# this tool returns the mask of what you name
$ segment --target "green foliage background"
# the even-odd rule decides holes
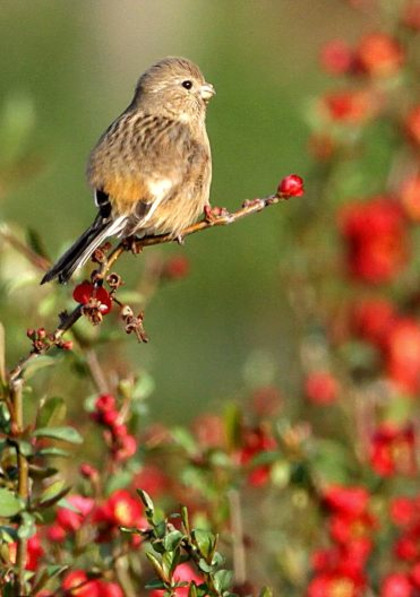
[[[12,145],[29,156],[1,192],[0,218],[23,228],[39,230],[52,259],[91,222],[95,209],[83,175],[88,152],[104,129],[127,105],[137,78],[150,63],[166,55],[185,55],[198,63],[218,92],[208,111],[208,128],[214,155],[213,204],[234,208],[247,198],[272,193],[281,177],[292,172],[309,175],[305,114],[308,100],[325,82],[317,72],[317,53],[320,43],[335,36],[351,39],[359,35],[364,25],[345,3],[339,0],[209,0],[72,0],[2,0],[0,22],[0,158],[6,165]],[[296,351],[298,324],[292,317],[283,291],[281,266],[294,260],[294,248],[299,241],[293,231],[298,217],[308,217],[316,207],[317,195],[309,188],[306,196],[225,229],[217,229],[189,238],[184,248],[168,247],[150,249],[165,255],[175,251],[186,255],[192,264],[190,277],[161,289],[147,309],[145,325],[152,340],[148,346],[137,345],[133,338],[126,339],[124,359],[150,371],[156,383],[152,404],[159,417],[183,420],[223,398],[237,396],[244,387],[275,381],[295,397],[299,375]],[[19,334],[7,337],[10,365],[28,348],[25,328],[55,325],[51,318],[41,320],[25,308],[25,292],[39,292],[42,299],[50,290],[23,286],[12,291],[5,284],[1,289],[1,320],[14,324]],[[143,258],[126,255],[120,268],[127,278],[127,287],[134,287]],[[72,288],[62,289],[64,307]],[[74,382],[68,385],[69,396],[74,398]],[[20,305],[20,319],[16,319],[16,304]]]

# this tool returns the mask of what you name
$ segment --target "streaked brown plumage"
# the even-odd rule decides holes
[[[125,237],[135,234],[140,236],[170,233],[175,238],[180,236],[183,229],[196,220],[208,204],[211,180],[211,153],[205,126],[206,104],[214,93],[213,87],[205,81],[198,67],[185,58],[168,57],[153,65],[139,79],[132,102],[104,133],[90,154],[87,172],[89,182],[95,193],[95,201],[99,212],[94,222],[45,275],[41,283],[57,278],[61,282],[67,281],[75,270],[87,261],[95,249],[111,236]]]

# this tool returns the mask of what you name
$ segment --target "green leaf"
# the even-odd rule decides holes
[[[162,580],[158,579],[154,579],[150,581],[145,585],[145,588],[148,590],[162,589],[165,589],[165,584]]]
[[[209,574],[213,571],[213,566],[207,563],[207,562],[204,558],[200,558],[198,565],[199,569],[203,571],[204,573]]]
[[[17,533],[15,528],[8,526],[1,526],[0,529],[0,536],[1,542],[7,543],[11,543],[16,541],[17,539]]]
[[[44,427],[36,429],[33,434],[35,437],[39,437],[55,439],[63,441],[74,444],[79,444],[83,443],[83,439],[79,432],[75,428],[66,426],[68,427]]]
[[[167,580],[164,575],[162,564],[160,560],[153,553],[147,550],[146,555],[146,556],[151,563],[159,578],[167,582]]]
[[[190,532],[189,516],[187,507],[185,506],[181,506],[181,517],[184,529],[188,535]]]
[[[63,449],[51,446],[52,447],[44,448],[42,449],[37,452],[37,456],[44,457],[57,457],[68,458],[72,455],[69,452]]]
[[[0,323],[0,383],[4,386],[6,383],[6,362],[5,341],[5,329],[2,323]]]
[[[273,592],[271,588],[265,586],[265,587],[262,588],[259,594],[259,597],[273,597]]]
[[[187,454],[195,454],[197,449],[196,442],[194,436],[188,431],[182,427],[176,427],[172,429],[172,436],[175,442],[187,452]]]
[[[209,531],[201,529],[194,529],[192,532],[193,537],[198,548],[203,557],[208,560],[213,556],[214,549],[216,542],[216,536]]]
[[[198,597],[197,588],[197,587],[194,581],[192,581],[189,586],[188,597]]]
[[[37,425],[42,428],[45,427],[53,427],[59,425],[66,418],[67,408],[65,401],[60,397],[54,397],[45,401],[42,407],[38,417]]]
[[[165,576],[168,580],[172,580],[172,576],[175,569],[179,562],[180,556],[180,550],[178,549],[174,551],[166,551],[162,556],[162,566]]]
[[[38,371],[44,368],[52,365],[57,362],[56,358],[46,355],[38,356],[27,365],[24,370],[23,377],[27,380],[34,376]]]
[[[19,538],[24,538],[28,539],[33,536],[36,532],[35,517],[27,512],[23,512],[21,516],[21,522],[17,530],[17,534]]]
[[[148,493],[141,489],[137,489],[137,492],[142,501],[145,508],[145,514],[147,519],[150,524],[154,525],[154,504],[151,498],[148,494]]]
[[[231,587],[233,576],[233,572],[225,569],[221,569],[216,572],[213,576],[213,582],[215,587],[218,592],[222,593],[226,591]]]
[[[180,531],[175,530],[175,531],[170,532],[164,537],[163,542],[164,547],[166,551],[172,551],[176,550],[179,546],[184,536]]]
[[[224,414],[224,423],[228,445],[229,449],[235,449],[240,445],[241,439],[241,412],[236,404],[231,403],[226,406]]]
[[[49,258],[47,252],[43,238],[37,231],[29,227],[26,232],[27,242],[30,248],[38,255],[45,258]]]
[[[12,492],[5,488],[0,488],[0,517],[5,518],[9,518],[14,516],[23,510],[23,506],[21,500]]]
[[[42,493],[40,499],[40,504],[45,506],[46,505],[50,506],[59,501],[65,495],[70,491],[70,487],[66,487],[66,483],[64,479],[58,479],[49,485]]]

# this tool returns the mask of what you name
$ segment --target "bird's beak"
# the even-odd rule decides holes
[[[208,83],[204,83],[200,88],[199,92],[202,99],[207,102],[208,101],[216,94],[215,90],[212,84]]]

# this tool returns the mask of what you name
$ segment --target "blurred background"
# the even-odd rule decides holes
[[[88,153],[104,129],[129,103],[137,78],[151,63],[167,55],[183,55],[197,62],[218,93],[209,107],[207,120],[214,160],[212,203],[234,209],[245,199],[272,193],[283,176],[293,172],[308,176],[307,131],[304,114],[307,103],[326,82],[316,66],[319,45],[337,35],[351,41],[363,32],[363,15],[355,13],[341,0],[211,0],[122,0],[116,1],[3,0],[0,19],[0,159],[6,167],[14,146],[24,154],[19,172],[12,172],[0,189],[2,219],[22,230],[33,229],[40,233],[51,259],[55,259],[63,249],[91,223],[95,210],[84,172]],[[166,256],[171,253],[185,255],[190,263],[190,276],[161,289],[147,307],[145,325],[152,341],[147,345],[138,345],[133,337],[124,340],[123,355],[138,370],[149,370],[155,385],[151,408],[163,419],[184,420],[222,400],[240,395],[244,388],[277,382],[287,395],[299,376],[296,339],[298,326],[283,292],[281,265],[294,259],[293,247],[300,241],[291,234],[294,218],[309,217],[318,198],[309,190],[304,198],[285,203],[227,228],[220,228],[188,238],[184,248],[166,245],[148,250]],[[14,282],[11,293],[2,288],[1,320],[16,317],[15,306],[21,304],[20,335],[8,338],[8,359],[11,365],[29,348],[24,329],[44,325],[50,330],[55,323],[52,313],[43,320],[26,310],[28,291],[45,301],[50,289]],[[144,258],[125,255],[118,267],[130,288],[135,286]],[[67,304],[72,290],[63,288],[63,307]],[[2,267],[14,271],[10,261]]]

